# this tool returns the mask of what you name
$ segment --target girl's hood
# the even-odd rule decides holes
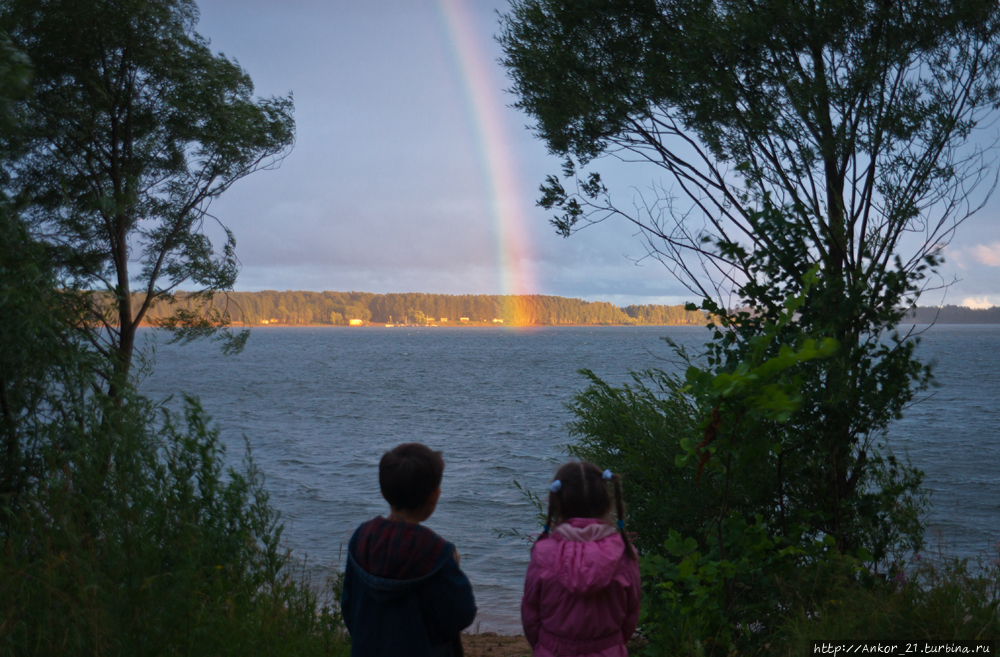
[[[583,593],[601,589],[609,584],[625,551],[624,542],[612,524],[604,520],[588,518],[572,518],[556,527],[551,534],[550,544],[544,547],[553,560],[551,566],[561,584],[568,590],[575,593]]]

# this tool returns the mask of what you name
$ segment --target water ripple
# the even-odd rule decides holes
[[[528,553],[524,543],[495,539],[495,526],[534,530],[534,511],[511,484],[513,480],[539,491],[565,456],[569,401],[587,382],[576,371],[585,366],[613,384],[629,381],[628,372],[654,366],[669,367],[670,352],[660,338],[665,335],[693,349],[708,336],[700,328],[611,327],[542,329],[526,332],[492,329],[397,330],[333,328],[255,330],[243,354],[224,358],[212,344],[160,345],[156,371],[142,383],[142,391],[157,400],[182,392],[198,396],[221,430],[232,464],[243,458],[245,433],[286,523],[285,538],[297,553],[319,568],[340,564],[342,549],[357,523],[387,510],[377,485],[377,462],[386,449],[400,442],[419,441],[444,451],[447,464],[440,507],[428,524],[457,545],[476,591],[482,629],[519,630],[519,600]],[[927,472],[926,485],[934,490],[931,534],[961,554],[973,554],[1000,539],[996,514],[1000,504],[1000,411],[995,404],[1000,386],[1000,327],[937,327],[926,333],[917,354],[937,362],[938,387],[908,410],[906,418],[893,427],[890,444]]]

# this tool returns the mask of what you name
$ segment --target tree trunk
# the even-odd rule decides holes
[[[4,374],[0,370],[0,412],[2,416],[5,439],[3,478],[3,488],[0,492],[0,497],[5,498],[5,506],[12,508],[16,506],[16,501],[19,496],[21,479],[20,470],[21,453],[19,440],[7,393],[7,383]]]

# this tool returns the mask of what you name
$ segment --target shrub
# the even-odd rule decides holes
[[[628,506],[629,529],[637,534],[635,544],[640,553],[661,547],[671,529],[686,534],[700,526],[715,504],[710,491],[698,490],[687,467],[677,464],[677,459],[685,453],[680,446],[680,440],[696,431],[698,419],[691,400],[682,393],[678,379],[660,371],[650,370],[632,375],[633,382],[619,387],[611,386],[588,370],[582,370],[590,385],[577,395],[570,406],[575,418],[569,425],[570,435],[576,440],[568,448],[571,455],[623,474],[623,494]]]
[[[570,452],[598,463],[608,463],[622,473],[630,514],[629,528],[638,530],[644,593],[641,622],[647,655],[753,653],[761,650],[788,607],[788,588],[801,588],[803,580],[829,580],[821,574],[834,570],[853,572],[859,561],[838,551],[834,537],[817,532],[802,518],[807,509],[791,509],[782,487],[799,472],[782,472],[783,450],[792,442],[787,424],[801,405],[802,370],[812,361],[828,358],[838,349],[834,339],[817,339],[787,329],[806,293],[787,299],[777,322],[766,325],[737,362],[710,355],[707,370],[690,364],[682,380],[658,371],[635,376],[631,385],[613,389],[589,373],[591,387],[576,397],[573,409],[578,417],[570,429],[579,439]]]
[[[108,439],[112,457],[107,467],[92,442],[72,454],[47,454],[48,471],[30,496],[30,505],[11,525],[0,560],[0,587],[6,592],[0,613],[0,655],[89,654],[156,655],[225,655],[258,654],[321,655],[346,654],[346,643],[336,607],[291,572],[288,552],[280,546],[281,527],[277,513],[270,505],[261,474],[248,454],[244,467],[223,473],[223,451],[197,400],[187,399],[183,419],[163,411],[158,419],[148,403],[136,398],[115,418],[106,413],[87,435],[92,439]]]
[[[949,558],[942,558],[936,563],[917,555],[908,571],[900,570],[895,577],[876,581],[865,587],[851,581],[831,591],[831,595],[814,608],[799,607],[789,615],[776,634],[774,654],[791,655],[807,654],[814,639],[899,642],[996,639],[1000,634],[1000,560],[995,558],[990,561]]]

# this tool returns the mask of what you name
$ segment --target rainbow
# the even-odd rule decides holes
[[[525,214],[519,200],[520,187],[513,157],[508,147],[507,127],[502,114],[504,103],[488,58],[481,45],[468,9],[468,0],[437,0],[453,55],[460,70],[468,108],[475,126],[479,157],[489,197],[495,240],[498,252],[497,262],[501,292],[505,295],[529,295],[536,291],[527,236]],[[517,298],[510,298],[511,312],[516,324],[530,323],[530,313]]]

